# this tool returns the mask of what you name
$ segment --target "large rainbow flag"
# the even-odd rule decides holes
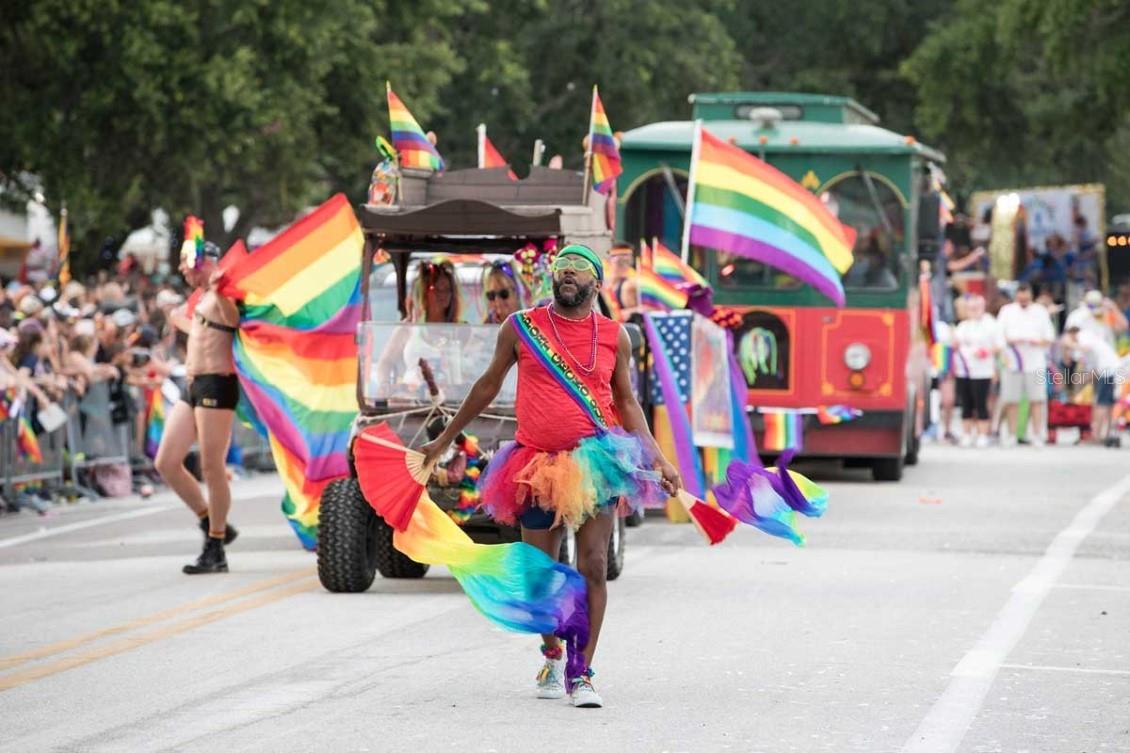
[[[775,267],[812,286],[839,305],[845,304],[841,276],[851,265],[856,230],[839,222],[816,197],[783,173],[743,150],[712,135],[698,122],[695,129],[683,246],[695,245],[726,251]]]
[[[615,180],[622,172],[620,153],[612,130],[598,93],[597,86],[594,84],[589,134],[589,147],[593,186],[599,192],[608,194],[615,185]]]
[[[441,173],[445,168],[445,164],[437,149],[427,138],[426,134],[399,97],[394,93],[388,81],[386,87],[392,141],[398,155],[400,167],[427,169]]]
[[[223,258],[220,292],[240,302],[241,322],[235,345],[235,360],[244,399],[241,403],[242,416],[267,438],[286,491],[282,508],[306,549],[315,547],[319,504],[322,491],[331,480],[349,475],[347,455],[350,428],[356,413],[357,348],[355,338],[362,310],[360,287],[363,235],[347,198],[339,193],[253,253],[237,243]]]

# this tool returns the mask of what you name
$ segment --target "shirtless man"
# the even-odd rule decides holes
[[[233,357],[233,338],[239,322],[238,310],[233,302],[217,293],[213,286],[220,250],[214,243],[205,243],[199,254],[189,242],[183,249],[179,270],[191,286],[205,289],[190,320],[183,307],[174,311],[170,319],[178,329],[188,333],[186,368],[188,387],[169,415],[155,462],[156,468],[166,482],[198,517],[200,527],[206,535],[203,551],[194,564],[184,565],[183,572],[187,574],[228,572],[224,546],[231,543],[238,534],[227,522],[231,499],[225,464],[239,392]],[[198,441],[203,480],[207,489],[207,501],[195,479],[184,466],[184,460],[193,443]]]

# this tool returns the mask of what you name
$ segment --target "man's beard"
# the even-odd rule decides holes
[[[569,295],[562,292],[561,287],[562,283],[554,280],[552,284],[554,300],[559,306],[566,308],[574,308],[591,299],[595,286],[595,281],[585,286],[575,282],[572,282],[576,289],[576,293]]]

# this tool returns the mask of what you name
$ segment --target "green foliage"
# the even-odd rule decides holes
[[[735,89],[813,91],[852,96],[881,115],[887,128],[920,134],[945,150],[958,191],[1011,184],[1106,180],[1112,210],[1130,207],[1126,151],[1130,128],[1130,5],[1121,0],[1004,0],[988,5],[971,0],[814,0],[789,6],[763,0],[346,0],[325,4],[290,0],[28,0],[0,5],[0,179],[10,198],[28,190],[28,175],[40,181],[53,208],[65,199],[71,211],[80,262],[105,239],[146,223],[151,208],[163,207],[176,219],[192,211],[205,219],[209,237],[227,243],[256,224],[282,224],[301,208],[339,189],[360,200],[376,155],[372,137],[388,131],[383,82],[388,78],[424,127],[440,134],[439,148],[452,167],[475,164],[475,125],[483,121],[498,148],[522,174],[536,138],[580,168],[592,84],[598,84],[614,128],[623,130],[658,120],[687,118],[690,92]],[[242,213],[226,238],[220,233],[222,207],[235,204]]]

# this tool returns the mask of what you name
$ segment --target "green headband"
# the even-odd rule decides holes
[[[604,271],[602,262],[595,252],[586,246],[578,244],[568,244],[558,252],[557,256],[561,257],[569,255],[578,256],[588,261],[593,265],[595,274],[598,281],[602,283]]]

